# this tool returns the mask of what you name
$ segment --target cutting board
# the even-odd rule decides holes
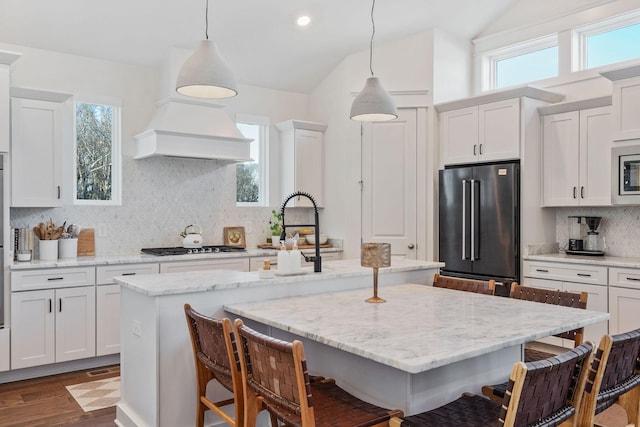
[[[87,229],[82,229],[78,237],[78,243],[77,256],[95,256],[95,233],[93,228],[89,228]]]

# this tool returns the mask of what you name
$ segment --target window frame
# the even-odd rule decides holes
[[[73,166],[72,170],[73,194],[73,205],[82,206],[122,206],[122,129],[121,124],[122,104],[121,100],[115,98],[100,96],[75,96],[73,102]],[[111,200],[86,200],[77,198],[77,171],[78,167],[77,163],[77,104],[81,103],[85,104],[102,105],[112,107],[112,124],[111,159],[112,163],[111,174]]]
[[[509,59],[553,47],[558,47],[560,56],[560,49],[557,32],[548,35],[505,46],[482,54],[482,60],[483,72],[485,84],[483,84],[483,91],[489,90],[504,89],[504,87],[497,87],[497,63],[503,60]],[[558,58],[558,66],[557,75],[552,77],[547,77],[541,80],[559,77],[560,73],[560,58]],[[520,84],[521,86],[530,82],[524,82]]]
[[[629,26],[640,24],[640,10],[629,12],[623,14],[605,18],[576,27],[572,29],[572,51],[577,52],[573,57],[571,71],[576,72],[588,70],[596,70],[627,62],[640,60],[640,57],[618,62],[591,67],[587,67],[588,56],[587,51],[588,45],[587,41],[590,36],[606,33]]]
[[[269,117],[245,114],[236,114],[236,125],[239,123],[250,125],[259,126],[260,139],[258,143],[259,156],[258,160],[259,168],[259,181],[260,179],[258,202],[238,202],[236,193],[236,207],[264,207],[269,206],[269,138],[270,122]],[[236,165],[241,164],[247,162],[241,162]]]

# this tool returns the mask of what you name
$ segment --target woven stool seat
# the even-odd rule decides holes
[[[300,341],[287,342],[261,334],[247,327],[238,318],[235,322],[235,331],[240,345],[239,349],[245,401],[245,427],[254,427],[258,412],[265,409],[280,422],[289,427],[360,427],[387,426],[391,417],[404,415],[402,411],[385,409],[366,402],[350,394],[336,385],[334,380],[317,377],[312,377],[308,374],[303,345]]]

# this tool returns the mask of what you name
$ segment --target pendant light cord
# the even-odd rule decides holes
[[[208,36],[209,18],[209,0],[206,0],[206,4],[205,23],[205,37],[208,41],[209,38]]]
[[[373,49],[373,42],[375,34],[375,27],[374,14],[375,0],[372,1],[371,15],[372,31],[372,35],[370,41],[370,68],[371,76],[374,76],[372,65]]]

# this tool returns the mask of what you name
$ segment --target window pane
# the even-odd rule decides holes
[[[615,63],[633,59],[640,58],[640,24],[636,24],[601,33],[587,36],[586,40],[587,68],[591,68]]]
[[[113,119],[113,110],[111,106],[82,103],[76,103],[76,185],[77,191],[76,200],[112,200],[112,169],[113,147],[112,143]]]
[[[500,88],[558,76],[558,47],[554,46],[525,54],[497,61],[495,65],[496,75],[496,88]]]
[[[251,124],[239,123],[236,125],[244,137],[253,139],[250,148],[250,155],[253,161],[243,163],[236,165],[236,178],[237,182],[236,201],[241,202],[257,203],[260,202],[260,152],[260,126]]]

